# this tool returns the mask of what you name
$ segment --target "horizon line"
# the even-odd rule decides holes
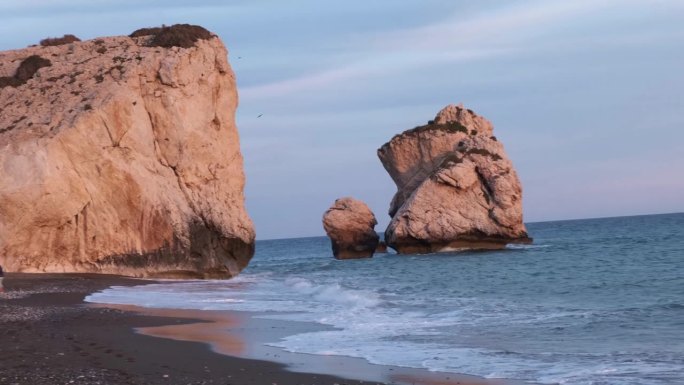
[[[557,222],[565,222],[587,220],[610,219],[624,218],[635,217],[652,216],[667,215],[678,215],[684,214],[684,210],[680,212],[650,213],[646,214],[636,214],[620,215],[600,217],[573,218],[559,219],[525,222],[525,225],[532,224],[548,223]],[[314,235],[291,237],[277,238],[259,239],[255,239],[255,242],[260,241],[272,241],[294,239],[317,238],[323,237],[327,237],[327,235]]]

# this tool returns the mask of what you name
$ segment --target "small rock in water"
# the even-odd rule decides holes
[[[346,259],[367,258],[372,257],[379,243],[379,237],[373,228],[377,223],[375,216],[368,206],[362,201],[349,197],[344,197],[336,200],[333,204],[325,213],[323,217],[323,226],[331,240],[334,257],[338,259]]]

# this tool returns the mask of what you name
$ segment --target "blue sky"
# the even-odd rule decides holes
[[[387,207],[396,188],[376,157],[376,149],[397,133],[428,121],[446,104],[461,102],[492,121],[524,184],[525,221],[534,221],[684,211],[684,2],[676,0],[471,1],[443,0],[356,0],[338,1],[318,0],[184,1],[6,0],[0,3],[0,49],[24,47],[46,37],[73,33],[85,40],[98,36],[127,34],[140,27],[184,22],[202,25],[220,35],[230,50],[230,59],[238,78],[240,97],[238,120],[247,177],[247,205],[260,239],[322,235],[321,215],[338,196],[353,196],[368,202],[380,222],[376,230],[384,230],[388,222]]]

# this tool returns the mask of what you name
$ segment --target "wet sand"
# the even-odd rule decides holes
[[[86,304],[82,300],[90,293],[115,285],[136,285],[153,282],[112,276],[71,274],[7,274],[5,281],[6,292],[0,296],[0,384],[264,384],[268,385],[309,384],[375,384],[472,385],[515,384],[511,381],[487,380],[476,377],[369,364],[365,360],[343,357],[289,353],[263,344],[301,331],[325,330],[324,326],[299,322],[277,321],[254,318],[251,313],[140,308],[125,306],[116,307]]]

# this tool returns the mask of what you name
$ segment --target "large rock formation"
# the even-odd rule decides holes
[[[326,211],[323,217],[323,226],[331,240],[334,257],[338,259],[344,259],[367,258],[372,257],[379,243],[379,238],[373,227],[378,223],[375,216],[367,205],[363,202],[349,197],[344,197],[336,200],[332,206]]]
[[[235,115],[238,100],[234,74],[227,60],[227,51],[220,39],[198,26],[176,26],[139,31],[132,37],[111,37],[52,46],[34,47],[0,53],[0,263],[9,271],[40,272],[90,272],[145,276],[226,277],[238,274],[248,263],[254,252],[254,229],[244,207],[244,175]]]
[[[398,190],[391,203],[389,213],[392,218],[384,236],[387,244],[401,253],[421,253],[462,249],[481,249],[500,248],[511,242],[530,242],[522,218],[522,189],[517,175],[501,144],[493,135],[493,127],[488,120],[461,106],[450,105],[439,112],[433,121],[395,136],[378,150],[380,160],[396,184]]]

